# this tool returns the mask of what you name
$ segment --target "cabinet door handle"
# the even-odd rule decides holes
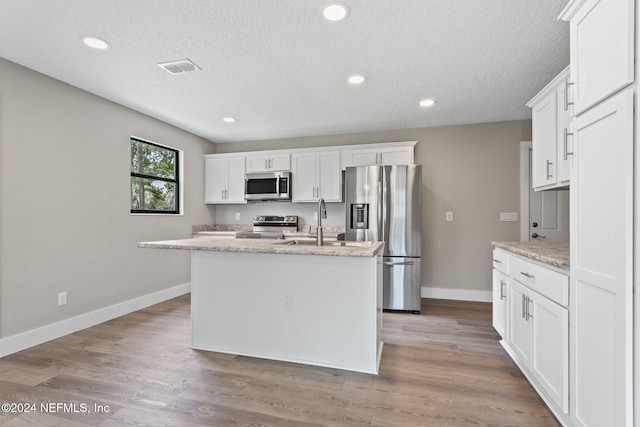
[[[574,103],[573,102],[569,102],[569,86],[573,86],[574,84],[569,82],[569,78],[566,78],[565,81],[564,106],[564,110],[567,111],[569,106],[570,105],[574,105]]]
[[[521,296],[522,296],[521,308],[522,316],[523,319],[526,318],[525,312],[526,310],[525,306],[526,302],[526,297],[523,293]]]
[[[519,273],[526,277],[531,279],[535,278],[535,276],[526,272],[521,272]]]
[[[530,304],[533,302],[527,295],[526,300],[526,320],[529,321],[533,316],[531,313],[530,308]]]
[[[506,296],[503,292],[506,286],[506,284],[502,279],[500,282],[500,299],[503,300]]]
[[[494,262],[498,263],[502,263],[502,261],[497,259],[493,259]]]
[[[568,151],[568,142],[567,140],[569,135],[573,136],[573,133],[569,133],[567,128],[564,128],[564,158],[565,162],[567,160],[569,155],[573,155],[574,153]]]
[[[552,174],[550,172],[550,166],[554,164],[551,161],[547,160],[546,163],[546,179],[548,180],[552,178]]]

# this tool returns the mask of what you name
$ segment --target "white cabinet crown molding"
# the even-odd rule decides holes
[[[561,72],[542,89],[525,105],[530,108],[531,108],[544,97],[550,92],[555,91],[557,86],[569,76],[570,65],[567,65]]]
[[[568,22],[583,5],[588,0],[571,0],[565,7],[560,14],[557,19],[562,21],[566,21]]]
[[[366,148],[376,149],[380,148],[401,147],[414,147],[419,141],[398,141],[396,142],[370,143],[346,145],[325,146],[291,149],[279,149],[254,151],[234,152],[210,154],[204,156],[235,156],[242,155],[247,156],[272,155],[276,155],[280,153],[285,154],[305,153],[306,152],[338,151],[351,149]]]

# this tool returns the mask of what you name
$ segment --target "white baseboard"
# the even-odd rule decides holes
[[[434,288],[429,287],[421,287],[421,297],[424,298],[443,299],[456,300],[480,302],[492,302],[492,291],[483,291],[460,289]]]
[[[170,299],[190,292],[191,284],[187,283],[149,294],[64,320],[8,337],[0,339],[0,358],[8,355],[81,330]]]

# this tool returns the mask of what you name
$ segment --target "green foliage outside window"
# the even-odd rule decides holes
[[[178,176],[178,151],[134,138],[131,138],[131,213],[179,213]]]

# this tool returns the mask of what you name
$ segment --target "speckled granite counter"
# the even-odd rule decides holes
[[[193,237],[235,237],[236,232],[249,232],[253,229],[252,225],[244,224],[206,224],[202,225],[196,225],[192,226]],[[302,224],[298,226],[298,230],[292,232],[288,231],[284,232],[284,238],[314,237],[317,232],[317,225]],[[330,225],[323,225],[323,234],[325,239],[334,240],[341,234],[345,233],[345,225]]]
[[[345,242],[345,246],[335,246],[343,242],[332,242],[324,246],[316,246],[312,244],[292,244],[293,240],[249,239],[220,239],[195,238],[189,239],[148,242],[139,242],[137,247],[144,248],[188,250],[193,251],[206,251],[229,252],[283,254],[304,255],[313,255],[351,257],[375,257],[384,247],[384,242]]]
[[[563,269],[569,270],[570,266],[570,260],[569,243],[540,243],[518,242],[491,242],[493,247],[503,249],[522,256],[547,264]]]

